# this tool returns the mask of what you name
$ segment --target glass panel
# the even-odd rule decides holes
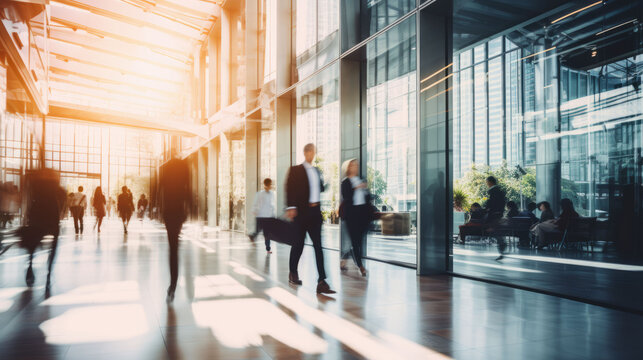
[[[367,180],[374,199],[374,205],[389,215],[385,219],[378,222],[377,229],[368,235],[366,250],[367,256],[380,259],[397,261],[414,264],[416,260],[416,240],[415,235],[416,219],[416,58],[415,17],[412,17],[367,44],[366,101],[367,116],[364,124],[366,131],[366,157]]]
[[[415,8],[416,4],[416,0],[382,0],[378,1],[366,0],[350,0],[346,1],[342,1],[342,23],[345,33],[342,45],[342,51],[346,51],[360,42],[391,24],[405,15]]]
[[[323,234],[323,246],[338,249],[339,245],[339,228],[336,217],[330,215],[338,210],[339,202],[339,152],[340,148],[338,84],[339,66],[336,63],[318,75],[297,87],[296,94],[296,124],[295,143],[293,148],[296,153],[296,163],[304,162],[303,147],[308,143],[314,143],[317,148],[317,154],[314,165],[320,168],[323,179],[327,186],[325,191],[321,194],[321,208],[324,221]]]
[[[453,50],[461,65],[454,69],[453,138],[454,179],[453,184],[453,229],[456,236],[452,248],[454,272],[585,298],[639,311],[643,309],[643,294],[629,285],[643,281],[643,227],[643,166],[643,99],[640,95],[641,69],[643,65],[643,50],[639,38],[643,3],[622,0],[586,7],[570,2],[564,11],[553,11],[528,2],[515,2],[506,19],[498,12],[493,24],[480,25],[471,19],[486,17],[476,0],[457,0],[454,5]],[[472,75],[467,49],[473,49],[475,61]],[[467,167],[472,145],[476,167]],[[564,17],[569,12],[580,9],[581,14]],[[497,183],[484,181],[491,175]],[[496,261],[496,251],[505,256]],[[547,23],[560,18],[553,27]],[[474,136],[467,133],[472,127]],[[468,83],[473,76],[473,87]]]

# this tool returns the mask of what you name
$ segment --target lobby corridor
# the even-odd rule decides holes
[[[24,286],[25,254],[15,246],[0,257],[0,358],[5,359],[290,359],[311,358],[334,359],[636,359],[642,352],[643,317],[559,298],[450,276],[417,277],[414,270],[379,262],[367,261],[368,277],[363,279],[354,267],[342,275],[339,270],[339,254],[335,251],[325,251],[329,281],[339,292],[333,297],[315,295],[315,272],[312,247],[305,248],[300,267],[303,286],[293,289],[287,283],[289,247],[280,244],[273,246],[273,254],[266,254],[261,239],[256,246],[240,234],[189,224],[183,230],[180,248],[180,278],[174,302],[170,306],[165,303],[165,290],[168,284],[167,241],[162,225],[149,221],[133,221],[125,238],[118,220],[109,219],[100,235],[88,230],[77,238],[68,219],[64,224],[50,294],[44,289],[46,252],[41,250],[35,260],[36,284],[30,289]]]

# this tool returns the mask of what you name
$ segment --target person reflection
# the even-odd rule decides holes
[[[183,224],[187,217],[187,211],[189,199],[189,170],[186,161],[173,156],[163,167],[160,178],[160,187],[163,219],[167,232],[169,247],[170,284],[167,290],[167,301],[168,303],[173,301],[178,279],[178,256],[179,236]]]
[[[488,232],[492,233],[498,225],[500,221],[503,217],[506,200],[505,192],[498,186],[497,179],[493,176],[486,177],[486,184],[488,188],[488,199],[485,206],[486,213],[486,218],[485,222]],[[496,237],[499,255],[496,260],[501,260],[504,256],[504,252],[506,247],[506,243],[503,236]]]
[[[346,224],[351,244],[351,249],[343,254],[340,264],[340,269],[343,271],[347,270],[347,260],[351,254],[363,277],[367,275],[366,269],[364,268],[362,260],[362,244],[371,220],[371,214],[370,195],[365,181],[359,177],[359,166],[356,159],[349,159],[341,166],[345,177],[341,184],[341,192],[343,208],[343,219]]]
[[[560,216],[556,219],[547,220],[536,225],[532,229],[532,234],[536,236],[537,244],[537,248],[540,250],[547,246],[550,246],[554,239],[561,236],[572,218],[576,218],[580,216],[575,210],[572,201],[567,198],[561,200],[560,205],[562,210]]]

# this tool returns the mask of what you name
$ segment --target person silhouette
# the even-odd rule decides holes
[[[132,196],[127,186],[122,186],[122,193],[118,195],[117,202],[118,211],[123,223],[124,233],[127,234],[128,232],[128,227],[134,208]]]
[[[189,169],[186,161],[174,157],[163,166],[160,176],[160,184],[161,210],[167,233],[169,245],[169,254],[170,284],[167,290],[167,303],[173,301],[178,279],[178,256],[179,236],[183,224],[187,217],[187,211],[189,204]]]
[[[315,144],[310,143],[304,146],[305,161],[301,165],[292,166],[289,170],[286,180],[287,217],[294,221],[295,233],[291,249],[289,263],[289,283],[296,285],[303,284],[298,275],[298,264],[303,251],[306,232],[310,236],[314,248],[318,275],[317,294],[334,294],[325,280],[326,276],[321,241],[322,216],[320,206],[320,195],[325,189],[320,170],[312,164],[316,154]]]

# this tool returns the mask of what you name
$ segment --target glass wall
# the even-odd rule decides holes
[[[643,50],[641,46],[641,2],[617,1],[589,3],[571,2],[556,7],[547,15],[535,5],[522,4],[523,10],[514,15],[510,9],[493,9],[491,15],[503,18],[495,25],[470,23],[473,10],[478,17],[490,16],[477,6],[478,1],[455,1],[453,23],[453,165],[454,219],[453,272],[513,283],[639,310],[643,309],[643,289],[634,285],[643,281],[643,161],[640,153],[643,143],[643,100],[640,91]],[[487,215],[495,209],[490,203],[499,199],[505,207],[502,219],[494,220]],[[496,177],[500,191],[489,190],[485,180],[489,176]],[[510,22],[520,18],[525,21],[516,26]],[[472,207],[475,202],[483,207],[481,212]],[[504,258],[498,256],[504,245]],[[533,20],[524,14],[533,14]]]
[[[346,51],[394,22],[407,14],[416,7],[416,0],[383,0],[379,1],[365,0],[347,0],[342,2],[342,15],[341,13],[343,31],[342,38],[342,51]]]
[[[238,130],[226,132],[220,135],[219,139],[218,182],[217,212],[218,226],[222,229],[226,230],[245,231],[245,205],[246,200],[245,163],[245,141],[243,128]]]
[[[367,242],[366,253],[369,257],[415,264],[416,260],[416,136],[416,56],[415,17],[411,17],[368,43],[366,47],[366,118],[362,120],[366,141],[366,176],[374,201],[374,205],[384,213],[384,219],[378,222],[376,230],[370,233]]]
[[[339,248],[339,233],[338,220],[336,215],[339,204],[339,159],[340,143],[338,82],[339,68],[337,62],[318,75],[298,86],[296,90],[295,113],[295,118],[293,150],[296,154],[295,160],[298,165],[304,161],[303,147],[308,143],[314,143],[317,148],[317,156],[314,164],[320,168],[327,190],[321,194],[321,209],[324,220],[324,246],[332,248]]]
[[[292,21],[293,71],[292,82],[294,83],[303,79],[315,71],[339,57],[339,0],[310,0],[306,1],[292,1]]]

